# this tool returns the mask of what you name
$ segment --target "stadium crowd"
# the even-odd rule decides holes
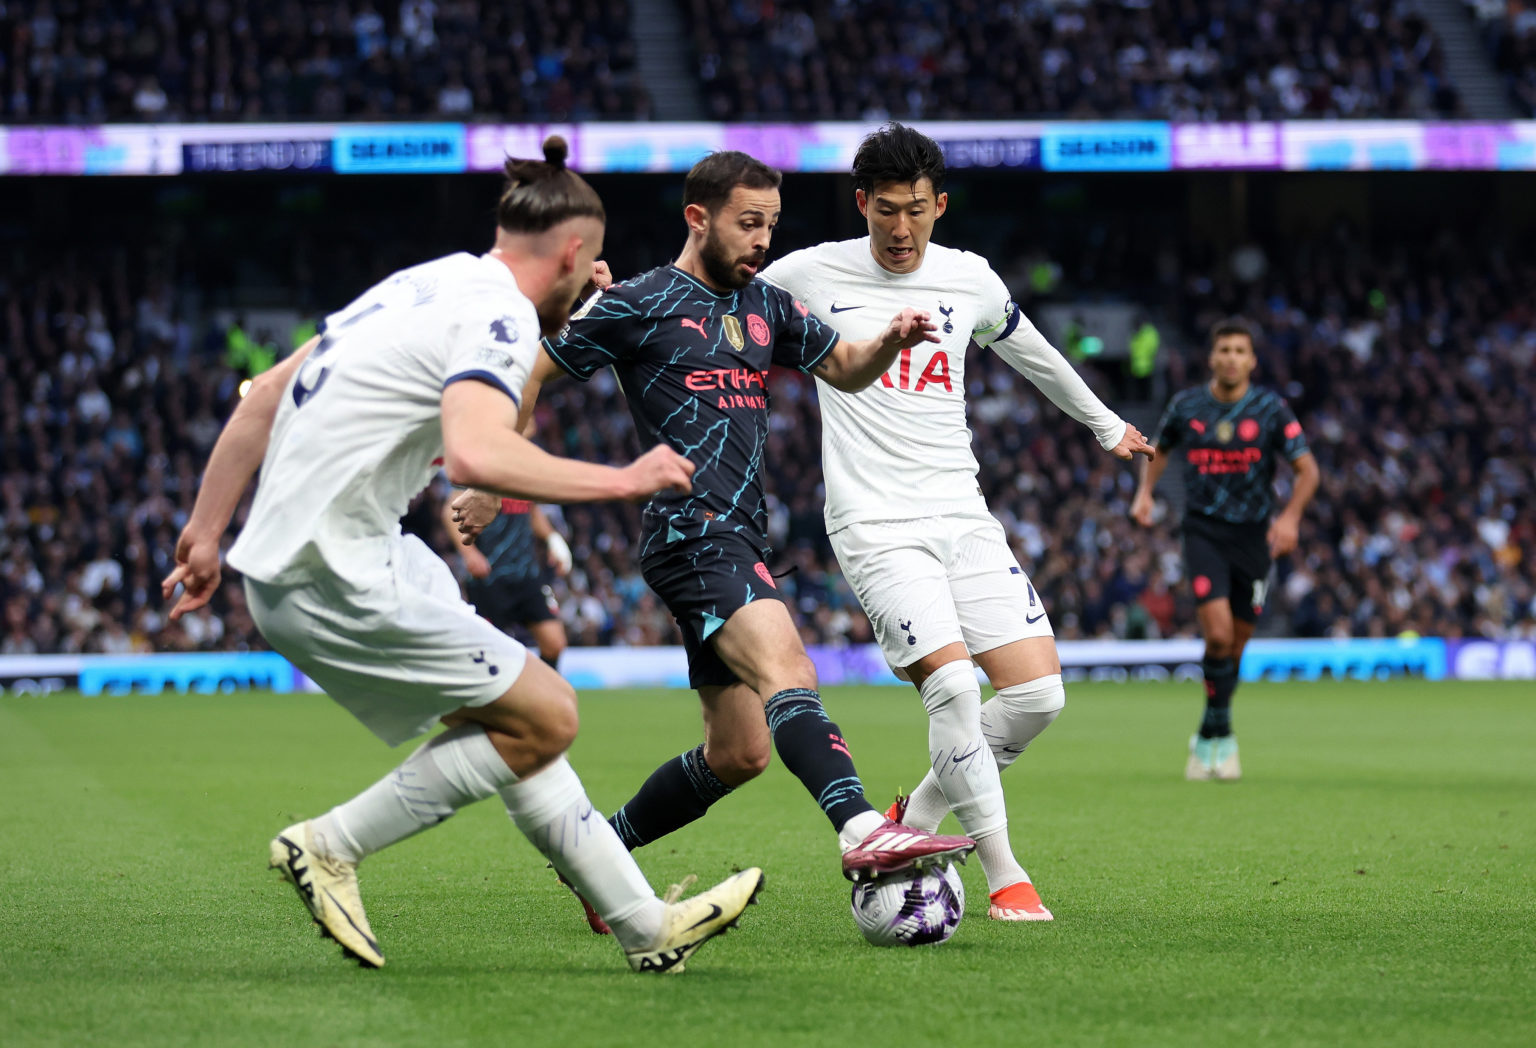
[[[1246,0],[1197,4],[1173,0],[1085,0],[1055,3],[1039,0],[1008,3],[859,0],[688,0],[698,58],[712,118],[906,118],[1011,117],[1020,114],[1083,117],[1113,116],[1208,120],[1458,115],[1460,102],[1431,26],[1402,0]]]
[[[1536,4],[1528,0],[1465,0],[1469,13],[1478,22],[1481,35],[1489,51],[1495,68],[1507,86],[1511,100],[1525,117],[1536,117]]]
[[[536,4],[483,3],[472,0],[139,0],[35,0],[0,4],[0,67],[4,120],[50,122],[433,118],[466,119],[478,114],[505,120],[645,117],[649,98],[634,78],[635,52],[627,0],[557,0]]]
[[[711,119],[1071,116],[1135,116],[1187,120],[1458,115],[1460,104],[1433,31],[1405,0],[1231,0],[1199,5],[1177,0],[1020,0],[1013,2],[902,0],[675,0],[692,30],[691,46]],[[73,122],[363,118],[646,119],[653,107],[639,76],[627,0],[554,0],[536,5],[436,0],[20,0],[0,5],[0,80],[5,121]],[[1524,97],[1531,95],[1530,37],[1514,35],[1511,54]]]
[[[1497,251],[1473,254],[1449,231],[1431,245],[1375,247],[1341,227],[1324,239],[1244,248],[1236,257],[1169,267],[1165,310],[1191,343],[1216,315],[1245,311],[1266,331],[1259,380],[1283,391],[1301,418],[1323,471],[1323,488],[1305,520],[1299,554],[1284,563],[1269,616],[1273,628],[1298,635],[1536,636],[1536,512],[1528,479],[1536,472],[1536,444],[1522,392],[1536,358],[1536,259]],[[218,649],[261,645],[237,585],[224,585],[210,609],[169,625],[158,589],[209,450],[238,395],[239,375],[225,362],[230,339],[194,316],[190,266],[168,253],[140,249],[70,253],[4,283],[0,386],[0,653]],[[1194,624],[1171,522],[1144,533],[1126,519],[1135,476],[989,354],[976,351],[967,364],[981,480],[1064,638],[1187,635]],[[775,415],[768,455],[777,572],[810,641],[837,644],[870,640],[869,628],[830,554],[821,521],[818,417],[811,380],[778,371],[770,380]],[[671,643],[674,629],[635,565],[636,506],[569,507],[557,520],[570,537],[577,568],[556,584],[573,644]],[[632,422],[610,377],[601,372],[590,385],[554,384],[540,403],[540,439],[557,452],[595,459],[626,459],[638,450]],[[1064,255],[1062,296],[1108,272],[1102,258]],[[448,550],[435,510],[442,487],[424,497],[405,523]],[[1203,352],[1167,360],[1173,387],[1204,380]]]

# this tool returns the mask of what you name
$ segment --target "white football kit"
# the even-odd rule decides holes
[[[893,274],[876,263],[867,237],[821,245],[793,253],[767,267],[762,276],[785,289],[846,339],[875,338],[901,309],[909,307],[931,313],[940,341],[907,349],[875,384],[857,393],[845,393],[817,378],[822,418],[827,530],[843,571],[869,617],[889,664],[897,670],[948,644],[962,640],[972,655],[1027,637],[1053,635],[1046,610],[981,496],[965,409],[965,354],[972,341],[999,354],[1071,417],[1089,426],[1105,449],[1118,445],[1127,428],[1015,306],[1005,285],[981,256],[930,243],[918,271]]]
[[[267,640],[389,745],[395,745],[431,728],[440,716],[462,706],[489,704],[507,691],[524,667],[527,649],[483,619],[462,598],[448,565],[416,537],[402,535],[399,522],[413,498],[434,478],[442,462],[441,397],[445,386],[460,380],[478,380],[500,388],[516,401],[539,351],[540,327],[535,309],[503,263],[461,252],[398,272],[325,320],[320,342],[284,390],[272,429],[251,514],[227,558],[242,573],[253,618]]]

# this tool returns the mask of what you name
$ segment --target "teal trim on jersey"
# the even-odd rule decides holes
[[[702,615],[704,623],[701,633],[701,639],[706,639],[725,624],[725,620],[709,612],[704,612]]]

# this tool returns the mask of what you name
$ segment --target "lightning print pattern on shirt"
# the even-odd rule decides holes
[[[1309,451],[1300,423],[1283,398],[1268,388],[1253,386],[1236,402],[1219,401],[1204,384],[1175,394],[1159,422],[1154,441],[1160,452],[1179,458],[1186,501],[1185,518],[1201,516],[1238,525],[1268,522],[1276,500],[1273,485],[1277,455],[1293,463]]]
[[[773,363],[810,373],[835,346],[839,337],[788,293],[759,279],[732,292],[716,292],[675,266],[665,266],[613,286],[556,341],[545,344],[551,358],[565,371],[584,382],[603,367],[613,367],[644,445],[664,442],[696,465],[691,494],[657,494],[645,507],[642,558],[680,540],[700,538],[721,530],[737,532],[766,554],[766,509],[761,475],[771,399],[767,384],[767,371]]]

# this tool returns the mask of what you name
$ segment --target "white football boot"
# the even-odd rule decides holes
[[[315,849],[309,821],[289,826],[270,843],[270,867],[278,870],[299,894],[323,935],[337,942],[345,955],[367,968],[383,967],[385,961],[365,915],[359,895],[355,863],[345,862],[320,853]]]

